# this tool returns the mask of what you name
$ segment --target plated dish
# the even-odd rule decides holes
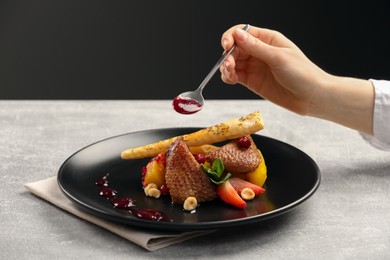
[[[201,204],[195,213],[184,212],[181,206],[172,205],[169,199],[155,199],[146,197],[141,182],[142,167],[148,162],[149,158],[125,161],[120,158],[121,151],[131,146],[135,147],[171,137],[193,132],[201,128],[168,128],[135,132],[113,137],[92,144],[78,151],[68,158],[59,169],[58,176],[58,183],[65,195],[83,209],[94,215],[116,222],[146,228],[187,231],[191,230],[214,229],[253,223],[278,216],[295,208],[314,194],[320,183],[320,172],[317,165],[310,157],[300,150],[286,143],[256,134],[252,135],[253,140],[261,150],[266,161],[268,170],[268,176],[265,187],[268,192],[248,203],[245,209],[237,209],[217,200]],[[172,221],[153,221],[137,218],[127,211],[114,208],[105,198],[99,195],[99,188],[95,185],[96,181],[107,174],[112,188],[125,197],[130,197],[136,201],[137,207],[156,210],[164,213]]]

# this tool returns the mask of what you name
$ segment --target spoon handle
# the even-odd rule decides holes
[[[234,50],[236,46],[235,43],[229,50],[224,52],[223,54],[214,66],[209,73],[202,82],[197,89],[201,91],[210,80],[215,73],[226,59]],[[249,23],[248,25],[247,23],[243,28],[244,31],[248,31],[250,27]]]

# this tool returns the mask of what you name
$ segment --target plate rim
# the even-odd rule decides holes
[[[215,229],[230,227],[235,227],[241,225],[254,223],[280,216],[295,209],[313,195],[319,187],[321,182],[321,172],[316,162],[307,154],[298,148],[283,141],[256,133],[252,134],[270,141],[279,143],[299,152],[307,159],[311,162],[312,166],[314,166],[316,175],[315,178],[316,180],[312,187],[301,197],[288,204],[273,210],[263,213],[251,216],[235,219],[213,221],[193,223],[188,223],[182,222],[178,223],[172,222],[165,222],[153,221],[136,218],[120,218],[112,215],[102,210],[92,207],[69,192],[64,186],[61,180],[63,174],[63,170],[67,163],[76,155],[84,150],[89,148],[97,144],[113,139],[119,138],[124,136],[143,133],[173,131],[194,131],[202,129],[202,127],[168,127],[164,128],[145,129],[121,134],[105,138],[94,142],[79,149],[66,158],[57,171],[57,184],[64,195],[77,206],[83,210],[97,217],[101,217],[103,219],[126,225],[151,229],[177,231],[195,231]]]

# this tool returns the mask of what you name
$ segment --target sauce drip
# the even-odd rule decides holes
[[[202,105],[197,101],[193,99],[185,97],[181,97],[180,95],[173,100],[172,104],[175,111],[182,114],[192,114],[197,112],[201,110],[202,109]]]
[[[135,216],[139,218],[147,220],[160,221],[170,222],[171,220],[163,213],[159,211],[151,209],[140,209],[135,207],[131,207],[130,210],[131,213]]]
[[[119,198],[113,197],[115,198],[111,198],[110,201],[112,204],[114,208],[123,209],[132,209],[130,208],[135,207],[134,201],[130,198],[126,197],[127,198]]]
[[[125,210],[127,210],[133,215],[138,218],[146,220],[171,222],[172,220],[167,217],[163,212],[157,210],[151,209],[147,209],[137,208],[133,199],[129,197],[117,197],[118,192],[114,189],[109,187],[109,181],[107,180],[108,174],[103,177],[96,180],[95,184],[99,187],[99,195],[108,199],[114,208]]]

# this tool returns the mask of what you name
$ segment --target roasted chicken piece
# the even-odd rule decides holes
[[[173,202],[183,204],[188,197],[195,197],[198,202],[211,201],[217,197],[214,184],[210,180],[194,157],[191,153],[188,147],[181,137],[180,137],[172,144],[167,152],[165,178],[167,186]]]
[[[250,135],[246,136],[249,138],[250,143],[249,147],[241,147],[239,144],[239,139],[235,139],[221,147],[220,149],[207,155],[207,160],[212,163],[215,159],[220,158],[223,162],[226,171],[232,173],[241,174],[248,173],[253,171],[257,168],[261,161],[261,157],[256,145]]]

